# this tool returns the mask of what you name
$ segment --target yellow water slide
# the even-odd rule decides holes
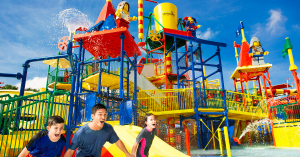
[[[113,122],[107,122],[110,124],[114,127],[114,129],[119,137],[122,141],[129,152],[131,152],[133,145],[135,142],[137,136],[142,129],[141,127],[130,125],[123,125],[125,126],[117,125],[120,123],[117,121]],[[151,147],[149,153],[149,157],[188,157],[187,155],[179,151],[168,144],[159,138],[155,136]],[[104,146],[114,157],[126,157],[124,153],[115,145],[117,144],[111,144],[107,142]]]

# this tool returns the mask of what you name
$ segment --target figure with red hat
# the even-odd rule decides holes
[[[186,25],[186,30],[189,31],[191,31],[194,38],[195,36],[196,38],[196,29],[200,28],[202,26],[200,25],[196,25],[196,23],[197,23],[195,18],[191,17],[184,17],[183,24],[185,27]]]

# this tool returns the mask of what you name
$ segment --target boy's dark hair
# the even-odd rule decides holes
[[[101,109],[105,109],[107,111],[106,107],[102,104],[97,104],[93,106],[92,109],[92,114],[94,114],[98,111],[97,110]]]
[[[64,119],[62,117],[58,116],[53,116],[49,118],[48,122],[48,126],[50,126],[50,127],[56,124],[60,123],[64,123]]]
[[[147,122],[148,118],[148,117],[153,116],[155,116],[151,113],[147,113],[144,117],[145,128],[147,126],[145,122]]]

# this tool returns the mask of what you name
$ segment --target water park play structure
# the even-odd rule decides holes
[[[149,16],[143,16],[143,0],[138,0],[139,4],[138,26],[139,30],[138,44],[128,30],[130,22],[137,19],[129,16],[130,5],[122,0],[116,11],[110,0],[107,0],[94,26],[90,28],[80,27],[59,41],[58,47],[61,51],[57,56],[29,59],[23,64],[23,73],[12,74],[0,73],[0,77],[8,77],[20,79],[21,83],[20,92],[0,90],[0,140],[0,156],[17,156],[32,136],[40,130],[45,129],[48,118],[53,115],[60,115],[66,120],[65,135],[67,140],[66,149],[68,148],[73,135],[79,127],[91,120],[91,108],[97,103],[105,104],[108,110],[107,122],[111,124],[129,151],[143,125],[143,117],[147,112],[155,115],[158,121],[156,136],[150,151],[150,157],[173,156],[190,156],[190,149],[220,149],[220,154],[231,156],[230,145],[261,143],[289,147],[300,147],[299,138],[292,133],[299,131],[300,92],[299,81],[293,59],[291,41],[287,38],[283,52],[289,55],[291,65],[290,70],[294,75],[296,90],[286,91],[277,90],[279,86],[271,86],[269,71],[271,64],[256,64],[258,57],[261,61],[264,54],[255,54],[261,45],[259,41],[248,43],[245,37],[242,21],[236,34],[242,34],[242,45],[234,43],[237,61],[237,67],[231,77],[234,83],[235,91],[225,90],[221,59],[221,48],[226,47],[226,43],[204,40],[196,37],[196,29],[200,28],[193,17],[178,18],[176,5],[169,3],[162,3],[157,5]],[[30,63],[40,61],[49,66],[47,76],[47,83],[44,89],[37,93],[25,92],[25,84]],[[126,156],[113,144],[105,143],[102,152],[102,156]],[[144,18],[149,20],[144,40]],[[281,93],[289,93],[290,96],[279,98],[274,97]],[[207,51],[204,47],[216,48],[214,52]],[[291,128],[288,136],[285,129],[287,124]],[[90,53],[94,57],[86,58],[86,52]],[[249,50],[255,50],[254,54],[248,55]],[[150,0],[145,0],[146,3],[158,3]],[[208,68],[215,69],[211,72],[204,70]],[[147,56],[143,57],[141,51],[145,51]],[[250,82],[253,82],[253,88],[249,88]],[[218,74],[218,79],[210,79]],[[281,135],[286,134],[287,138]]]

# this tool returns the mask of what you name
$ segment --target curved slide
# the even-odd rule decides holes
[[[135,142],[137,136],[142,129],[141,127],[130,125],[123,125],[125,126],[117,125],[120,123],[116,121],[114,122],[110,122],[108,121],[109,124],[111,124],[119,137],[123,142],[127,149],[127,150],[131,152],[132,147]],[[190,157],[185,154],[177,150],[159,138],[155,136],[151,147],[149,153],[149,157]],[[124,153],[115,145],[117,144],[111,144],[107,142],[104,146],[106,149],[112,156],[117,157],[126,157]]]

